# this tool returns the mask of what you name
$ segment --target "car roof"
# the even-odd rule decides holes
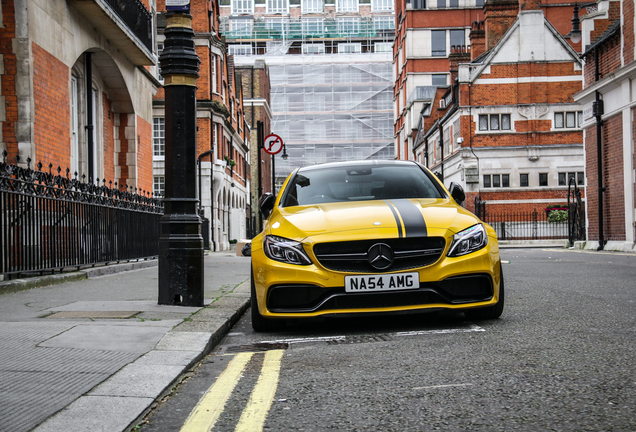
[[[297,172],[304,172],[323,169],[343,167],[351,167],[375,165],[376,166],[410,166],[417,165],[414,161],[396,160],[360,160],[356,161],[335,162],[301,167]]]

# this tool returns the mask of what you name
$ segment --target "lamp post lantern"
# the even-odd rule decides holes
[[[203,306],[204,297],[203,272],[203,239],[201,235],[201,220],[197,213],[196,180],[197,151],[196,146],[196,84],[200,61],[196,53],[193,39],[194,33],[191,25],[192,17],[189,13],[189,1],[186,8],[168,8],[164,47],[160,61],[165,90],[165,185],[164,214],[161,220],[161,235],[159,241],[159,290],[158,303],[166,305]]]

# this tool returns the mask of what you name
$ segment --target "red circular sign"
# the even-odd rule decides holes
[[[270,134],[265,138],[263,147],[265,151],[269,154],[274,155],[278,153],[282,150],[283,146],[283,141],[281,137],[275,134]]]

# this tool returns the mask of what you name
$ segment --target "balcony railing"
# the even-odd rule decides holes
[[[112,10],[122,20],[149,51],[153,52],[152,16],[143,3],[139,0],[105,0]]]

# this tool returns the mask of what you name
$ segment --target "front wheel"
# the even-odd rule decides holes
[[[499,300],[497,304],[487,307],[474,309],[470,309],[465,311],[465,315],[468,319],[477,320],[486,320],[497,319],[502,315],[504,307],[505,292],[504,285],[504,277],[502,269],[500,263],[500,277]]]
[[[252,327],[255,332],[265,332],[275,330],[277,327],[277,323],[273,322],[274,320],[264,317],[259,313],[258,305],[256,295],[254,277],[252,271],[251,276],[251,300],[250,305],[251,313]]]

